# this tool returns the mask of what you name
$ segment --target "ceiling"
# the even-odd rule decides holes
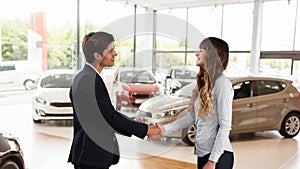
[[[193,7],[210,6],[214,6],[230,4],[248,3],[252,3],[255,1],[260,1],[258,0],[107,0],[110,1],[114,1],[130,5],[137,5],[137,6],[146,8],[149,10],[163,10],[167,9],[186,8]],[[284,1],[282,0],[261,0],[262,2],[271,1]],[[287,1],[291,1],[289,0],[284,0]]]

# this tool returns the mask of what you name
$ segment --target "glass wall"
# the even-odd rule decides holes
[[[253,14],[254,4],[252,3],[244,3],[246,4],[225,5],[224,8],[223,34],[222,38],[228,42],[230,47],[231,52],[232,51],[250,51],[251,49],[252,38],[253,18]]]
[[[203,7],[189,8],[189,15],[188,19],[190,23],[196,27],[201,32],[202,32],[205,37],[213,36],[217,37],[221,37],[222,33],[222,6],[210,6],[208,7]]]
[[[293,0],[289,1],[283,1],[265,2],[263,12],[262,38],[261,51],[300,51],[300,36],[299,28],[300,24],[299,15],[300,17],[298,0]],[[275,76],[279,76],[287,78],[292,78],[292,80],[299,79],[299,60],[285,59],[284,60],[285,56],[277,56],[277,57],[270,55],[268,59],[260,59],[260,73]],[[300,59],[300,56],[297,57]]]
[[[12,87],[22,87],[25,82],[37,79],[42,72],[49,69],[65,68],[70,69],[74,68],[76,61],[76,1],[71,0],[59,1],[56,0],[52,1],[41,0],[43,1],[23,0],[13,0],[9,1],[5,1],[5,5],[0,5],[0,66],[10,65],[14,65],[15,69],[10,71],[2,71],[0,81],[0,90]]]
[[[268,75],[285,76],[289,76],[291,73],[291,68],[292,60],[290,59],[261,59],[260,62],[260,73],[264,75]]]
[[[298,76],[299,76],[299,83],[300,81],[300,61],[298,60],[299,61],[294,61],[293,66],[293,75]]]
[[[1,5],[1,14],[0,18],[1,30],[1,44],[2,49],[1,58],[1,62],[10,61],[39,61],[39,65],[43,65],[43,70],[61,67],[64,68],[71,68],[74,66],[75,52],[76,32],[75,28],[76,20],[76,2],[71,0],[61,1],[38,1],[26,0],[22,1],[16,0],[7,1],[5,5]],[[69,10],[65,10],[67,5]],[[38,51],[41,47],[42,51]]]
[[[157,11],[156,26],[153,20],[153,12],[144,8],[110,1],[98,0],[81,0],[79,11],[80,21],[79,43],[81,47],[81,40],[86,33],[93,31],[103,30],[113,33],[116,39],[116,49],[119,55],[116,59],[115,67],[124,66],[135,66],[154,65],[159,68],[166,69],[171,65],[182,65],[194,66],[195,60],[194,52],[198,50],[199,44],[203,38],[211,36],[220,37],[228,42],[231,50],[228,72],[237,72],[249,73],[250,53],[252,42],[252,30],[254,3],[247,3],[228,5],[220,5],[205,7],[195,7],[179,9],[174,9]],[[77,1],[71,0],[60,1],[56,0],[51,1],[43,0],[37,2],[32,0],[11,0],[0,6],[0,60],[1,64],[21,63],[25,65],[36,65],[33,70],[33,66],[21,66],[27,69],[20,72],[34,72],[38,74],[49,69],[76,69],[77,57]],[[300,11],[297,12],[299,5],[298,0],[285,1],[263,2],[263,18],[261,50],[266,51],[279,51],[300,50]],[[283,67],[273,62],[261,61],[261,68],[277,66],[283,72],[298,72],[290,67],[297,66],[299,61],[289,61],[288,67]],[[80,63],[84,63],[84,58],[80,47],[79,49]],[[153,29],[157,30],[155,39],[153,37]],[[157,55],[152,57],[154,47]],[[134,13],[138,14],[136,23]],[[156,39],[156,44],[152,43]]]
[[[292,0],[290,1],[283,1],[265,2],[263,8],[263,23],[262,40],[262,44],[261,49],[264,51],[296,50],[300,50],[300,45],[299,38],[300,40],[299,31],[299,26],[300,22],[297,23],[297,27],[295,27],[295,20],[297,16],[299,19],[299,11],[296,17],[297,4],[297,0]],[[294,38],[295,33],[298,35]]]
[[[195,51],[192,45],[188,43],[186,47],[186,42],[188,34],[188,30],[191,25],[186,22],[188,15],[189,17],[188,11],[185,7],[184,9],[179,9],[165,10],[157,11],[157,35],[156,40],[157,38],[156,49],[156,64],[159,69],[163,69],[166,73],[171,66],[179,65],[194,66],[194,52],[190,53],[186,52],[185,51],[187,47],[187,51]]]

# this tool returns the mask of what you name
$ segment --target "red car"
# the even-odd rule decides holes
[[[128,68],[118,68],[114,76],[112,91],[112,100],[116,107],[116,110],[121,110],[121,107],[139,107],[141,103],[142,103],[146,100],[154,96],[160,95],[161,93],[158,83],[152,73],[146,69],[140,68],[132,68],[126,67]]]

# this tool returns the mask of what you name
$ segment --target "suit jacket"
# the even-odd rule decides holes
[[[119,133],[129,137],[133,135],[143,139],[146,136],[148,128],[146,124],[136,122],[115,110],[112,104],[105,84],[97,72],[89,65],[85,65],[82,71],[79,72],[74,79],[70,92],[70,98],[72,103],[74,119],[73,122],[73,127],[74,131],[72,144],[68,161],[76,165],[83,165],[102,168],[107,168],[113,164],[119,163],[119,148],[115,133]]]

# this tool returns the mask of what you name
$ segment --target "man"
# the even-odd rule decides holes
[[[134,121],[115,110],[111,103],[107,89],[103,80],[99,74],[105,66],[110,67],[114,65],[114,61],[117,54],[114,48],[114,38],[112,35],[105,32],[92,32],[84,37],[82,45],[83,51],[86,59],[86,63],[82,71],[79,72],[74,79],[70,92],[70,98],[72,102],[74,115],[74,122],[73,126],[74,130],[73,136],[73,140],[68,161],[73,163],[75,169],[108,169],[111,165],[119,163],[119,148],[115,133],[119,133],[129,137],[133,135],[143,139],[147,134],[149,138],[160,133],[159,127],[153,126],[154,125],[149,126],[145,124]]]

